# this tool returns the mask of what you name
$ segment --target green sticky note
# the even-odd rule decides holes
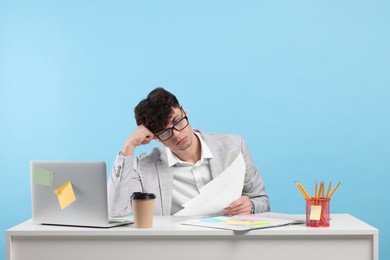
[[[261,221],[263,222],[253,222],[253,225],[258,226],[268,225],[270,223],[266,221]]]
[[[54,173],[44,169],[39,168],[35,169],[33,176],[33,181],[35,184],[47,186],[52,186],[53,179]]]

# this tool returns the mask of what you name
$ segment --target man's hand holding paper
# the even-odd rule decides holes
[[[248,196],[241,196],[239,199],[231,203],[228,207],[224,209],[224,214],[227,215],[237,215],[250,214],[252,210],[252,204]]]
[[[241,197],[242,193],[246,166],[244,159],[241,153],[240,153],[230,166],[216,178],[202,188],[199,195],[183,205],[184,209],[183,209],[175,214],[177,216],[191,216],[214,215],[220,215],[224,213],[225,209],[229,211],[243,213],[247,206],[245,198]],[[249,200],[249,211],[251,205]]]

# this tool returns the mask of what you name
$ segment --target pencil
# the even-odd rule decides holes
[[[327,193],[326,192],[326,197],[327,199],[330,191],[331,185],[331,181],[328,186]]]
[[[305,198],[310,199],[310,197],[307,193],[305,189],[303,187],[299,182],[296,182],[296,184],[298,188],[301,192]]]
[[[320,199],[322,195],[322,180],[320,183],[318,194],[317,198],[318,196],[318,199]]]
[[[305,196],[304,192],[298,184],[297,186],[298,188],[304,197],[306,197],[306,194]]]
[[[309,194],[303,186],[302,184],[298,183],[300,187],[301,187],[304,192],[306,196],[306,197],[310,198],[310,195]]]
[[[330,198],[332,196],[339,186],[341,182],[339,182],[333,189],[331,193],[329,194],[328,198]]]

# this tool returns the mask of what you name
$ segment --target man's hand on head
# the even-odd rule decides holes
[[[130,156],[134,154],[135,147],[142,145],[149,144],[154,138],[155,140],[155,135],[147,128],[143,125],[139,125],[133,133],[129,136],[124,145],[121,152],[125,156]]]

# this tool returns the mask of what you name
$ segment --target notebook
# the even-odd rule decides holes
[[[33,222],[41,224],[62,225],[94,227],[111,227],[133,223],[132,221],[126,220],[109,220],[108,214],[107,191],[106,166],[105,162],[50,161],[30,161],[30,168],[32,205],[32,218]]]

